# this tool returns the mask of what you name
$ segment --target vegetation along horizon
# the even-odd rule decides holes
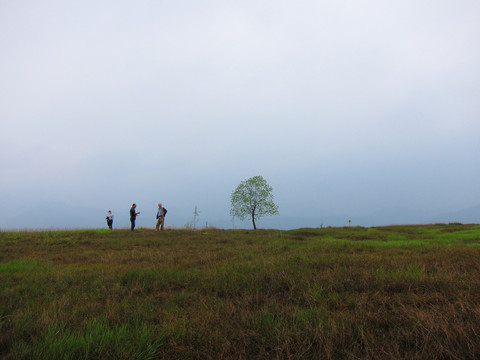
[[[0,232],[0,358],[5,359],[402,359],[480,359],[480,225],[438,224],[420,226],[354,227],[288,230],[167,230],[159,233],[149,229],[129,230],[95,230],[20,232]]]

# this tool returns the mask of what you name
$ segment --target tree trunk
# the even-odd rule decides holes
[[[256,230],[255,215],[255,208],[252,212],[251,217],[252,215],[252,221],[254,229],[255,230]]]

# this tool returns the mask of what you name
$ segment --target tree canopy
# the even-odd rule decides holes
[[[231,196],[231,207],[230,214],[243,220],[248,217],[252,219],[253,228],[256,229],[256,221],[262,217],[268,215],[279,215],[278,208],[273,201],[273,190],[262,176],[254,176],[252,178],[242,181],[232,193]]]

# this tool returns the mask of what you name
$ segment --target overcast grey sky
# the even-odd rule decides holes
[[[395,207],[440,211],[480,205],[480,4],[479,0],[411,1],[279,1],[14,1],[0,0],[0,103],[1,139],[0,216],[4,219],[24,211],[42,211],[42,204],[54,202],[126,213],[133,201],[141,211],[154,213],[159,200],[169,209],[170,216],[191,214],[196,204],[205,217],[229,217],[229,195],[242,180],[260,174],[272,185],[281,215],[314,216],[328,211],[355,214]]]

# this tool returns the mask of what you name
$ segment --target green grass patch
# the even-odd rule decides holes
[[[110,326],[105,321],[93,320],[88,322],[83,330],[73,330],[65,324],[51,324],[44,330],[39,332],[32,342],[21,341],[15,344],[12,349],[12,357],[23,359],[57,359],[62,360],[115,358],[116,359],[157,359],[165,342],[164,333],[153,334],[148,326],[139,323]]]
[[[36,260],[11,260],[13,261],[0,262],[0,274],[9,274],[21,272],[29,272],[40,269],[39,267],[45,268],[46,266],[45,264],[39,265],[39,262]]]

